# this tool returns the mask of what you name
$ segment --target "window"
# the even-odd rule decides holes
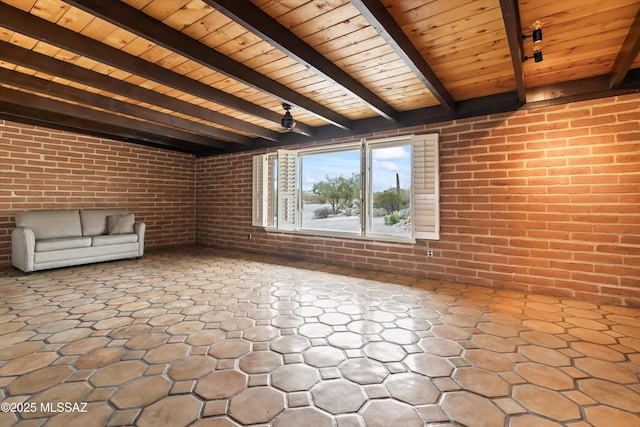
[[[276,153],[255,156],[253,160],[253,225],[285,231],[330,235],[344,235],[403,241],[418,239],[439,239],[438,136],[432,134],[360,141],[356,143],[297,150],[280,150]]]

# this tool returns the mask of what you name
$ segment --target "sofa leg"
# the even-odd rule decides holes
[[[26,271],[26,272],[14,266],[13,265],[13,269],[17,272],[21,273],[23,276],[27,276],[32,274],[36,272],[34,271]]]

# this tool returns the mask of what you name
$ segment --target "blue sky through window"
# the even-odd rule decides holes
[[[304,156],[302,159],[302,171],[303,191],[310,191],[314,184],[325,180],[326,176],[333,177],[343,176],[347,178],[352,176],[354,173],[358,174],[360,170],[360,153],[357,149],[356,151],[350,151],[326,153]]]
[[[399,173],[401,189],[410,189],[411,173],[411,145],[390,147],[373,148],[373,191],[377,192],[396,187],[396,173]],[[309,191],[315,183],[322,181],[328,176],[333,177],[341,176],[349,177],[354,173],[359,173],[360,167],[360,153],[359,150],[336,152],[303,156],[302,182],[303,191]]]
[[[382,191],[396,187],[396,174],[399,175],[401,189],[410,189],[411,177],[411,145],[398,146],[381,148],[374,148],[372,151],[373,163],[372,161],[373,175],[373,180],[372,187],[374,192]]]

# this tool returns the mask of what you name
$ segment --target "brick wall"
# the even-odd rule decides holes
[[[197,193],[197,243],[317,261],[339,265],[416,275],[423,277],[595,300],[618,304],[640,306],[640,94],[620,97],[441,123],[401,131],[432,131],[440,134],[441,176],[441,240],[411,244],[397,244],[341,238],[324,238],[269,232],[251,226],[251,156],[257,152],[196,159]],[[427,257],[427,249],[433,249],[433,258]],[[246,239],[250,232],[254,240]]]
[[[9,264],[14,211],[25,209],[120,206],[128,208],[148,224],[147,248],[197,243],[411,275],[640,306],[640,94],[443,123],[398,131],[429,131],[441,134],[441,241],[433,242],[420,241],[415,245],[265,232],[251,226],[251,157],[255,152],[198,159],[188,155],[14,123],[0,121],[0,266]],[[427,249],[433,249],[434,258],[427,257]]]
[[[116,207],[127,208],[147,224],[145,247],[193,244],[195,233],[195,160],[193,156],[164,150],[113,141],[0,120],[0,265],[10,265],[10,234],[14,224],[14,213],[20,210],[53,208]]]

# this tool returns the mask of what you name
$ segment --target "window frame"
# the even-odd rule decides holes
[[[367,216],[363,220],[363,235],[377,240],[390,238],[394,240],[403,241],[410,239],[414,242],[413,231],[413,223],[410,236],[395,235],[383,233],[373,233],[373,209],[374,199],[373,182],[374,178],[373,173],[373,150],[409,145],[411,146],[410,177],[413,177],[413,143],[410,137],[401,138],[393,137],[380,139],[365,140],[363,144],[363,163],[361,170],[365,172],[363,190],[364,194],[362,204]],[[413,206],[413,195],[411,198],[410,208],[412,219],[414,215]],[[413,186],[413,182],[411,182],[411,190]]]
[[[344,144],[337,144],[291,150],[284,150],[253,156],[253,182],[252,225],[271,231],[329,237],[344,237],[356,239],[414,243],[418,240],[440,240],[439,189],[439,141],[438,134],[410,135],[365,139]],[[360,150],[361,212],[359,233],[301,228],[302,202],[302,177],[301,158],[305,155],[348,151],[355,148]],[[411,145],[411,202],[412,230],[410,236],[387,234],[373,234],[371,230],[373,192],[370,186],[373,149],[406,145]],[[274,207],[273,192],[275,174],[273,169],[277,169],[277,223],[269,219],[269,207]],[[287,191],[282,193],[288,200],[282,200],[280,192],[282,187]],[[295,214],[290,215],[292,206]],[[282,167],[286,158],[286,168]],[[294,176],[293,187],[290,185]],[[286,221],[282,216],[286,213]]]

